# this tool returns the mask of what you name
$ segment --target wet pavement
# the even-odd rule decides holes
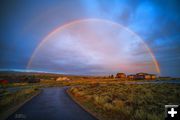
[[[52,88],[44,88],[42,92],[42,93],[35,97],[24,105],[21,108],[8,118],[8,120],[31,120],[96,120],[95,118],[85,111],[78,105],[67,95],[66,91],[67,87],[57,88],[59,87],[54,87]]]

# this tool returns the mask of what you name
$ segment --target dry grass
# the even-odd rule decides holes
[[[164,105],[169,104],[179,104],[180,102],[180,85],[166,84],[145,84],[141,85],[135,84],[127,85],[129,84],[107,84],[105,85],[89,85],[85,86],[73,87],[69,90],[72,95],[83,105],[88,109],[94,113],[100,118],[103,120],[145,120],[143,119],[150,120],[159,120],[164,119]]]
[[[4,95],[0,100],[0,115],[7,111],[9,109],[23,102],[27,99],[31,97],[33,95],[38,92],[38,89],[34,87],[31,88],[23,89],[14,93],[6,95]]]

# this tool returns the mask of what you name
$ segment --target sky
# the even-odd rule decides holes
[[[8,69],[25,69],[64,73],[69,74],[113,74],[117,72],[125,72],[129,74],[137,72],[144,72],[157,73],[151,54],[146,48],[144,42],[152,52],[159,65],[161,76],[165,76],[180,77],[180,18],[179,9],[180,2],[177,0],[110,0],[112,1],[104,0],[12,0],[0,0],[0,7],[0,67],[1,70]],[[54,30],[64,25],[79,20],[89,20],[84,22],[83,21],[76,24],[70,25],[63,29],[59,30],[47,38],[46,37]],[[47,42],[45,43],[37,50],[37,46],[46,38]],[[31,65],[27,65],[31,59]],[[96,19],[98,21],[93,21],[92,19]],[[34,55],[33,60],[32,60],[33,53]],[[36,49],[36,55],[34,52]]]

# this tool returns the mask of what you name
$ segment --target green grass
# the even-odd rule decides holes
[[[32,88],[23,89],[11,94],[4,95],[4,96],[0,98],[0,115],[3,114],[8,110],[13,107],[23,102],[27,99],[31,97],[33,95],[39,91],[36,87],[30,87]]]
[[[169,104],[179,104],[180,102],[180,85],[166,84],[145,84],[141,85],[135,84],[127,85],[129,84],[106,84],[104,85],[90,85],[84,86],[72,87],[69,91],[85,108],[89,109],[92,113],[96,114],[97,117],[103,120],[145,120],[143,119],[150,120],[160,120],[164,119],[164,105]]]

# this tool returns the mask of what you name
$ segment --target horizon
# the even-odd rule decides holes
[[[0,73],[3,72],[20,72],[24,73],[22,72],[29,73],[38,73],[42,74],[40,73],[45,74],[52,74],[63,75],[67,76],[65,75],[69,76],[67,75],[74,76],[93,76],[91,77],[95,76],[99,77],[110,76],[111,75],[116,76],[117,73],[123,73],[127,76],[128,75],[135,75],[139,73],[145,73],[145,72],[130,73],[128,74],[122,71],[118,71],[120,72],[116,71],[118,72],[110,74],[98,75],[84,74],[69,74],[57,72],[53,72],[41,71],[32,70],[22,69],[0,69]],[[157,77],[167,77],[174,78],[178,78],[180,77],[167,76],[163,76],[155,74]],[[151,73],[146,73],[148,74],[153,74]]]

